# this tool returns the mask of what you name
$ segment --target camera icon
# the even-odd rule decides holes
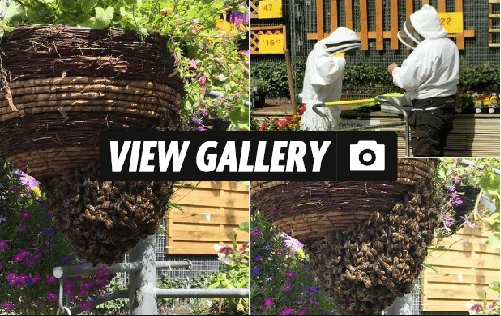
[[[350,171],[385,171],[385,144],[379,144],[375,141],[367,141],[363,140],[365,141],[360,141],[356,144],[350,144]]]

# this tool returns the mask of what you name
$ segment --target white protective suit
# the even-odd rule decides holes
[[[313,105],[324,102],[338,101],[341,96],[342,83],[344,74],[345,58],[332,56],[336,53],[342,52],[360,47],[361,40],[352,30],[342,27],[338,27],[331,35],[315,44],[313,51],[309,55],[306,64],[306,69],[302,92],[301,96],[302,102],[306,104],[306,110],[301,118],[302,128],[312,131],[332,130],[339,119],[340,109],[335,107],[319,107],[314,110]]]
[[[404,26],[405,33],[399,31],[399,39],[407,46],[414,49],[401,66],[394,69],[392,74],[394,84],[406,90],[406,96],[410,99],[425,99],[433,97],[441,97],[454,95],[457,91],[457,86],[459,82],[459,52],[454,42],[447,38],[447,32],[442,28],[438,14],[434,7],[425,4],[421,9],[412,14]],[[409,38],[413,41],[416,45],[413,46]],[[412,27],[417,33],[413,32]]]

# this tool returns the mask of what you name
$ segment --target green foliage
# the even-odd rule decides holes
[[[258,77],[254,78],[253,76],[250,81],[250,91],[257,94],[268,94],[269,86],[268,81],[265,80]]]
[[[209,282],[208,288],[249,288],[249,248],[244,245],[244,246],[239,249],[237,244],[236,233],[232,231],[232,249],[226,248],[230,253],[222,251],[218,252],[219,259],[225,263],[222,271],[213,275]],[[242,298],[225,298],[227,299],[217,300],[212,312],[218,314],[249,314],[249,300]],[[239,225],[239,229],[245,232],[249,231],[249,222],[244,222]]]
[[[480,93],[484,93],[499,92],[500,88],[500,84],[499,69],[500,65],[497,63],[486,63],[482,64],[467,66],[463,67],[460,72],[460,83],[459,87],[460,91],[474,91]]]
[[[280,232],[257,211],[251,213],[251,230],[250,234],[252,245],[251,272],[251,314],[284,315],[292,314],[303,315],[329,314],[334,308],[334,304],[320,288],[317,278],[310,271],[308,256],[304,253],[300,242]]]
[[[216,23],[224,10],[233,8],[228,7],[224,0],[179,0],[175,1],[141,0],[18,0],[9,7],[7,18],[0,25],[4,31],[20,23],[35,24],[60,24],[96,28],[114,27],[138,32],[143,35],[158,33],[169,37],[168,49],[176,56],[178,74],[184,79],[186,94],[183,100],[183,115],[187,119],[199,110],[206,109],[217,113],[219,117],[231,120],[233,124],[230,128],[248,129],[248,108],[242,105],[242,99],[248,99],[248,88],[249,82],[246,67],[249,53],[237,51],[238,40],[245,38],[247,26],[232,24],[224,29]],[[220,99],[212,99],[205,97],[205,93],[211,90],[217,90],[225,95]],[[230,102],[226,99],[232,95],[236,101]],[[243,5],[238,5],[236,9],[244,11]]]

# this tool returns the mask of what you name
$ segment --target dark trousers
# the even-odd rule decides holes
[[[411,142],[412,152],[414,157],[442,157],[444,154],[444,148],[446,145],[446,139],[453,127],[455,95],[446,97],[440,97],[417,100],[413,100],[413,111],[409,118],[409,122],[411,129]],[[433,107],[437,107],[437,109],[429,110],[424,110]]]

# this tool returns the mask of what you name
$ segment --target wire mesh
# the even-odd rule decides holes
[[[493,43],[499,43],[499,33],[489,33],[489,23],[492,23],[492,27],[499,27],[499,18],[489,19],[489,5],[487,0],[469,0],[464,2],[464,30],[473,29],[476,36],[464,38],[465,48],[460,53],[463,65],[484,63],[489,62],[499,63],[500,57],[500,47],[489,47],[489,36]],[[287,29],[287,41],[293,65],[300,59],[306,59],[317,40],[307,40],[307,33],[315,33],[317,29],[317,22],[316,1],[310,0],[283,0],[283,7],[284,18],[267,20],[251,19],[252,26],[285,24]],[[347,64],[361,62],[385,66],[393,62],[400,63],[407,58],[409,52],[401,42],[398,50],[392,50],[390,39],[384,39],[384,51],[377,50],[375,40],[369,40],[369,50],[346,56]],[[251,55],[251,65],[263,61],[271,61],[283,64],[284,58],[280,55]],[[376,24],[375,0],[367,0],[368,16],[368,30],[375,30]],[[391,1],[383,1],[383,31],[389,31],[391,23]],[[330,1],[324,1],[324,31],[328,33],[332,32],[331,27]],[[353,1],[353,22],[355,31],[360,31],[360,1]],[[406,0],[398,0],[398,24],[401,29],[406,17]],[[338,26],[345,26],[345,0],[338,0]],[[455,0],[447,0],[446,9],[450,12],[455,11]],[[421,7],[421,0],[413,0],[414,12]],[[297,94],[302,87],[298,86],[298,79],[294,77],[294,87]],[[494,14],[499,13],[499,4],[494,4]],[[430,5],[438,7],[438,0],[431,0]]]

